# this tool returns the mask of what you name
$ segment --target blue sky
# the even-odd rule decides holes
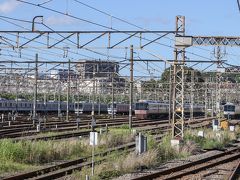
[[[186,15],[186,35],[236,36],[239,36],[240,24],[240,15],[236,0],[203,0],[199,1],[189,0],[170,0],[166,1],[160,0],[150,0],[146,1],[132,0],[123,0],[119,1],[109,0],[78,0],[93,7],[128,21],[149,30],[174,30],[175,26],[175,15]],[[74,19],[37,7],[18,2],[15,0],[0,0],[0,15],[10,17],[22,19],[31,21],[34,16],[39,15],[43,15],[45,24],[56,30],[103,30],[103,28],[96,26]],[[24,0],[36,4],[40,4],[46,2],[43,6],[50,8],[101,24],[105,26],[111,26],[116,29],[121,30],[137,30],[137,28],[133,27],[108,16],[102,14],[86,7],[73,0],[54,0],[50,1],[46,0]],[[148,49],[160,56],[169,59],[173,59],[173,49],[158,45],[150,46]],[[147,69],[145,64],[143,63],[136,67],[136,75],[143,68],[147,76],[149,69],[154,74],[159,74],[164,68],[162,64],[151,64]],[[212,59],[215,57],[211,54],[213,47],[202,47],[204,50],[198,48],[190,47],[187,51]],[[232,48],[228,47],[227,50],[228,55],[225,56],[229,63],[237,65],[240,53],[238,48]],[[5,22],[1,20],[1,30],[24,30],[15,26]],[[122,57],[130,52],[112,50],[110,53],[105,50],[101,52]],[[145,53],[137,50],[135,56],[139,56],[142,58],[153,58]],[[107,57],[100,57],[93,53],[81,51],[81,53],[92,57],[105,59]],[[169,45],[174,45],[174,42],[168,39],[164,39],[159,42]],[[31,24],[15,22],[22,25],[26,28],[31,28]],[[191,54],[187,54],[188,58],[193,59],[201,59]],[[70,54],[73,59],[84,58],[75,54]],[[47,55],[42,53],[41,57],[51,60],[52,58]],[[203,69],[208,65],[198,65],[197,68]],[[44,29],[40,24],[37,28]],[[103,43],[101,40],[96,45]],[[129,42],[123,45],[129,46]],[[127,71],[122,74],[127,74]],[[169,38],[174,38],[170,36]]]

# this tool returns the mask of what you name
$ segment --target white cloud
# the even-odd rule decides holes
[[[75,21],[75,20],[69,17],[65,16],[60,16],[62,17],[58,16],[53,16],[49,17],[45,20],[46,24],[51,25],[69,25],[74,23]]]
[[[8,0],[4,1],[4,2],[0,4],[0,12],[3,13],[7,13],[11,12],[17,8],[17,7],[20,3],[18,1],[14,0]]]

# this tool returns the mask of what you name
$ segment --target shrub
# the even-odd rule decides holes
[[[99,176],[100,179],[108,179],[116,177],[121,175],[121,172],[117,170],[108,170],[100,172],[98,176]]]
[[[5,140],[0,140],[0,161],[11,161],[21,163],[39,164],[51,162],[55,160],[59,160],[68,159],[72,157],[79,157],[81,154],[86,153],[87,148],[84,147],[81,143],[82,142],[71,140],[73,141],[62,141],[58,142],[50,141],[24,141],[14,142],[11,140],[3,139]]]

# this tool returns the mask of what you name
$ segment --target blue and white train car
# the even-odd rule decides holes
[[[227,103],[225,104],[223,110],[224,108],[224,116],[227,118],[238,118],[240,115],[240,105],[236,105],[232,103]]]

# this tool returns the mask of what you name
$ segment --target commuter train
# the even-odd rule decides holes
[[[8,112],[12,112],[27,113],[32,112],[33,108],[33,101],[29,101],[22,99],[18,99],[18,101],[14,100],[9,100],[2,98],[0,98],[0,112],[4,113]],[[45,103],[42,101],[37,101],[36,107],[36,111],[39,113],[46,113],[46,112],[50,113],[54,113],[58,112],[59,106],[59,102],[57,101],[49,101]],[[69,112],[75,113],[78,114],[91,114],[92,110],[92,103],[84,102],[76,102],[74,103],[69,103]],[[95,113],[106,114],[108,113],[108,105],[103,103],[94,103],[94,111]],[[118,107],[115,111],[119,114],[125,114],[126,112],[126,105],[128,104],[122,104],[124,105],[117,104],[117,108]],[[65,101],[61,101],[60,104],[60,108],[61,112],[66,112],[67,108],[67,102]]]
[[[22,99],[17,100],[19,101],[14,100],[0,99],[0,112],[20,112],[24,113],[31,112],[33,109],[33,101],[29,101]],[[59,104],[58,101],[49,101],[45,103],[41,101],[37,101],[36,104],[36,108],[37,112],[57,112]],[[61,102],[60,103],[60,108],[62,112],[66,111],[67,107],[67,103],[63,101]],[[75,104],[73,103],[69,103],[69,110],[70,112],[74,112],[75,108]]]
[[[137,119],[157,118],[164,117],[169,115],[169,104],[165,102],[154,101],[144,100],[140,100],[135,106],[135,115]],[[193,109],[194,115],[203,115],[204,113],[204,105],[193,105]],[[187,104],[184,104],[184,110],[185,114],[190,114],[190,109],[191,105],[189,103],[185,103]],[[179,109],[178,111],[180,112],[181,110]]]
[[[240,116],[240,105],[236,105],[232,103],[227,103],[225,104],[223,110],[224,108],[224,116],[227,118],[239,118]]]

